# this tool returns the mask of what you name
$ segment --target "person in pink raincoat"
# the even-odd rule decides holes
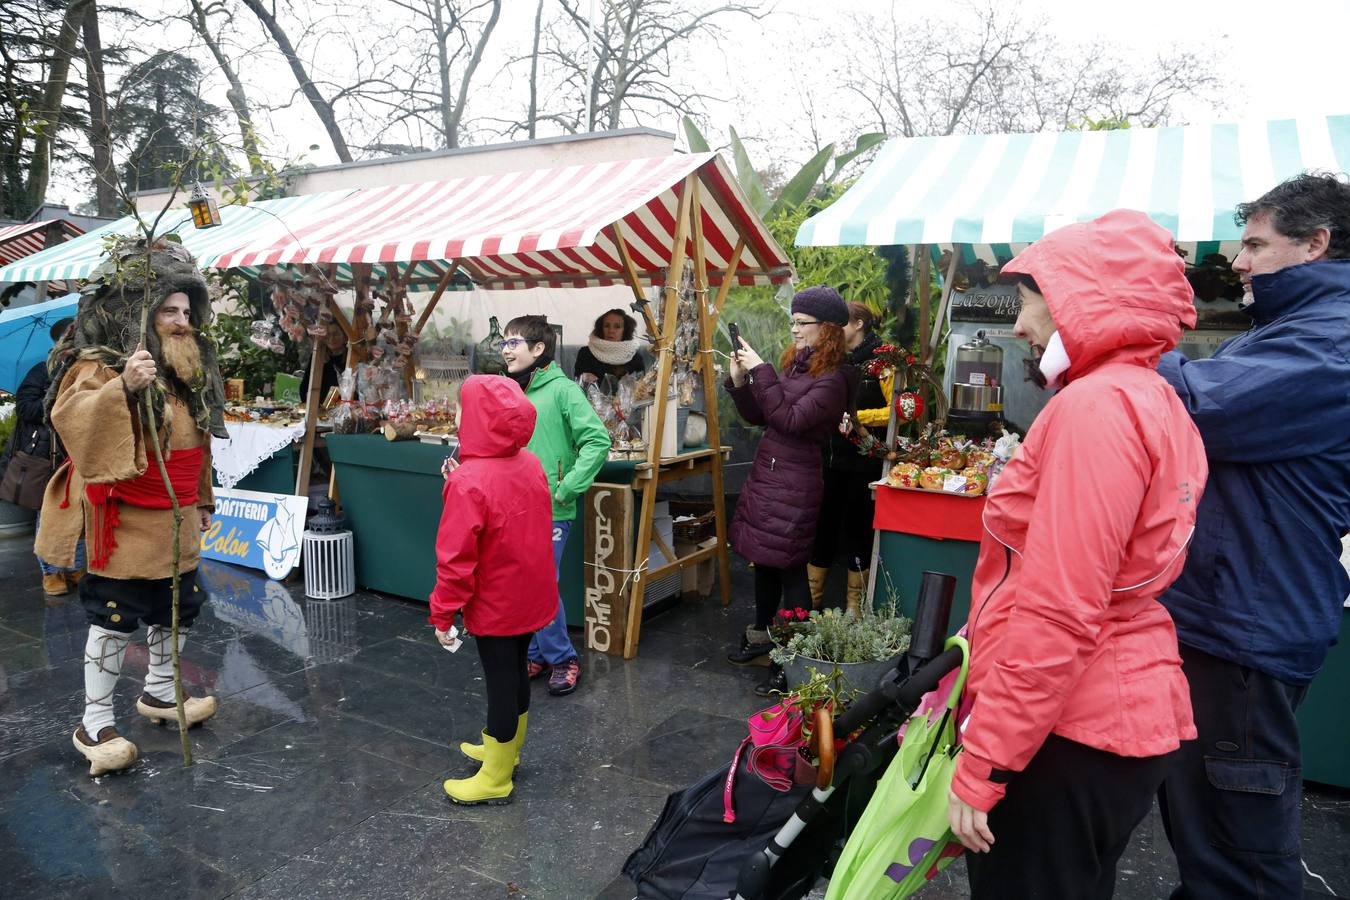
[[[1158,361],[1196,321],[1191,290],[1169,233],[1139,212],[1120,210],[1054,231],[1004,266],[1003,276],[1017,276],[1022,307],[1014,332],[1039,352],[1039,373],[1056,392],[989,495],[967,629],[972,651],[967,700],[973,700],[950,793],[952,831],[965,846],[973,898],[1107,898],[1114,890],[1115,868],[1134,828],[1146,815],[1177,748],[1196,734],[1173,622],[1157,598],[1180,573],[1208,470],[1200,435],[1171,387],[1155,372]]]

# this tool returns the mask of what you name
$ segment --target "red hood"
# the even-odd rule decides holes
[[[1043,294],[1072,364],[1066,377],[1078,377],[1108,359],[1155,367],[1162,354],[1176,347],[1184,327],[1192,328],[1197,324],[1192,289],[1184,276],[1184,261],[1175,251],[1171,234],[1140,211],[1115,210],[1093,221],[1062,227],[1037,241],[1003,268],[1003,274],[1025,274],[1033,277]]]
[[[476,375],[466,380],[459,395],[462,411],[459,433],[461,458],[480,457],[511,457],[524,448],[532,436],[536,420],[536,411],[516,382],[507,377]]]

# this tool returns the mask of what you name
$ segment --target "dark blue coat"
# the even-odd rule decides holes
[[[1211,359],[1190,361],[1176,351],[1163,357],[1158,371],[1173,385],[1202,433],[1211,471],[1198,511],[1196,530],[1182,575],[1160,599],[1173,616],[1181,643],[1298,685],[1312,681],[1339,632],[1350,579],[1339,562],[1341,536],[1350,530],[1350,259],[1306,263],[1252,279],[1254,328],[1225,342]]]

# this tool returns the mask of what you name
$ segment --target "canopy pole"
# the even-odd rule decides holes
[[[351,263],[352,276],[355,295],[355,304],[352,322],[354,334],[354,339],[349,343],[346,368],[351,368],[368,358],[368,345],[371,322],[370,309],[370,283],[371,263]]]
[[[658,373],[652,412],[652,433],[646,436],[648,444],[648,463],[654,477],[643,486],[635,554],[635,568],[639,570],[633,585],[629,603],[624,646],[624,659],[631,659],[636,655],[648,572],[651,568],[649,558],[657,491],[660,484],[661,447],[664,434],[664,421],[673,366],[674,337],[678,322],[679,289],[685,257],[685,245],[689,230],[691,197],[694,174],[685,178],[678,202],[670,266],[665,280],[662,336],[658,342]]]
[[[711,348],[712,338],[730,288],[734,280],[741,256],[745,247],[744,238],[739,238],[728,261],[713,308],[708,317],[709,349]],[[704,364],[710,357],[710,353],[701,353],[695,364],[695,371],[701,371]],[[698,220],[696,230],[700,237],[697,246],[701,245],[702,222]]]
[[[452,260],[451,264],[437,285],[433,294],[418,319],[413,330],[413,336],[419,337],[424,327],[429,320],[442,296],[448,288],[459,268],[460,264],[459,260]]]
[[[344,312],[337,303],[333,295],[329,294],[326,297],[326,302],[329,310],[349,343],[355,340],[356,335],[355,328]]]
[[[640,311],[643,316],[649,334],[658,345],[662,339],[662,333],[656,322],[640,278],[621,230],[620,223],[616,221],[610,227],[610,234],[617,247],[623,264],[625,277],[635,297],[634,308]]]
[[[959,259],[959,251],[956,245],[953,245],[951,256],[944,278],[940,300],[927,352],[927,358],[930,365],[935,360],[938,347],[941,341],[942,332],[955,282]]]
[[[709,447],[716,451],[710,462],[720,591],[723,606],[730,605],[730,562],[727,547],[723,456],[721,450],[716,373],[711,361],[712,347],[712,323],[707,304],[708,282],[705,255],[704,235],[701,218],[701,191],[699,182],[695,180],[692,185],[693,251],[699,327],[697,363],[702,365],[701,371],[704,390],[704,413],[707,425]],[[744,243],[738,243],[730,261],[719,295],[719,312]]]
[[[310,481],[319,412],[321,401],[322,368],[325,364],[327,355],[325,341],[316,337],[312,339],[313,347],[306,400],[306,409],[304,429],[304,438],[298,464],[295,492],[297,496],[307,496]]]

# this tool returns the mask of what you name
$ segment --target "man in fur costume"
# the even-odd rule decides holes
[[[68,565],[81,532],[87,537],[88,573],[77,590],[90,625],[85,652],[85,707],[82,722],[72,735],[75,748],[90,762],[90,775],[126,768],[135,761],[138,749],[115,728],[112,699],[128,644],[142,622],[147,626],[148,672],[136,710],[159,725],[176,718],[170,637],[173,511],[150,441],[158,439],[173,489],[184,515],[180,546],[180,647],[205,598],[196,583],[201,531],[208,526],[213,507],[210,471],[210,436],[224,436],[222,386],[212,345],[199,331],[211,318],[207,287],[191,256],[178,244],[162,243],[147,255],[144,242],[129,242],[112,250],[110,261],[94,273],[84,290],[72,335],[53,350],[53,381],[47,400],[48,418],[69,456],[46,489],[36,550],[57,565]],[[217,711],[216,697],[187,698],[186,716],[189,726],[207,720]],[[159,435],[152,435],[144,407],[147,399],[155,409]],[[141,335],[141,309],[150,306],[149,329]]]

